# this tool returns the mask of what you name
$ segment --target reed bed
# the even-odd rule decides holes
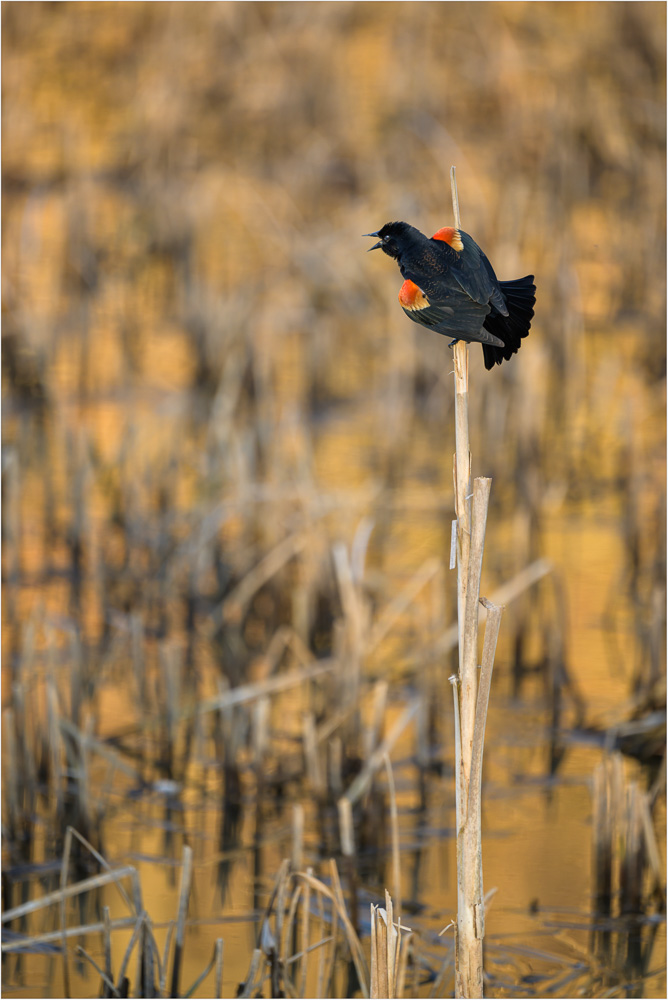
[[[494,478],[494,515],[488,530],[484,594],[506,610],[495,675],[506,679],[517,704],[546,706],[551,780],[578,733],[648,763],[648,797],[628,835],[645,844],[647,816],[660,828],[665,776],[662,718],[665,612],[663,11],[652,4],[490,5],[480,21],[467,5],[422,5],[420,19],[404,4],[146,4],[116,5],[7,5],[3,12],[4,145],[3,150],[3,910],[14,916],[2,949],[16,982],[27,971],[26,939],[58,968],[72,996],[81,978],[111,995],[228,992],[239,984],[238,954],[217,926],[197,967],[188,954],[204,871],[218,894],[209,910],[219,916],[239,892],[240,859],[247,859],[246,916],[257,926],[243,956],[245,995],[369,989],[370,903],[388,911],[384,890],[410,931],[396,993],[439,996],[452,987],[452,943],[419,921],[419,862],[407,864],[406,816],[416,809],[437,840],[450,836],[455,797],[441,792],[453,769],[450,676],[457,658],[456,581],[449,571],[453,501],[447,447],[454,418],[450,355],[439,338],[413,336],[395,309],[395,278],[355,251],[358,236],[394,215],[434,229],[449,217],[446,166],[457,161],[465,225],[503,272],[537,271],[540,312],[519,357],[487,378],[471,351],[470,445],[477,469]],[[122,827],[127,819],[184,888],[171,935],[148,902]],[[554,537],[576,521],[590,534],[609,524],[618,547],[601,561],[600,586],[579,604],[578,582],[593,554],[576,540],[565,554]],[[485,973],[493,990],[528,974],[520,957],[492,939]],[[648,914],[660,911],[655,882],[629,860],[628,876]],[[602,607],[605,653],[574,642]],[[597,710],[609,677],[618,678],[624,706]],[[129,897],[121,918],[110,899],[119,886]],[[577,965],[558,966],[564,990]]]

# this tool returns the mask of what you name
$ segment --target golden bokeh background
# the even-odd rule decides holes
[[[3,4],[3,675],[5,814],[4,862],[13,886],[21,865],[59,857],[65,824],[79,822],[111,855],[177,858],[188,835],[179,827],[169,850],[158,844],[155,802],[138,811],[105,773],[106,761],[90,746],[85,795],[62,724],[116,749],[148,780],[176,780],[194,810],[197,788],[224,789],[206,726],[184,733],[182,716],[228,686],[262,682],[273,673],[276,632],[291,629],[311,655],[344,655],[350,618],[333,549],[345,549],[369,630],[393,615],[393,602],[421,571],[435,585],[398,610],[390,629],[362,655],[360,701],[365,718],[378,680],[388,679],[391,720],[420,674],[420,657],[454,618],[454,583],[448,574],[454,430],[451,354],[444,339],[408,323],[396,300],[401,280],[395,265],[359,237],[395,218],[430,233],[452,221],[448,171],[456,164],[463,227],[484,248],[502,280],[534,272],[538,298],[532,330],[516,358],[487,374],[477,345],[470,349],[472,473],[494,477],[483,582],[488,594],[542,557],[552,561],[554,585],[508,606],[497,659],[499,699],[489,738],[506,747],[489,759],[487,779],[502,801],[519,772],[545,775],[546,732],[558,700],[557,727],[598,733],[661,710],[665,689],[665,5],[658,3],[18,3]],[[505,898],[504,925],[529,934],[523,908],[536,896],[557,906],[568,866],[581,908],[588,905],[590,801],[586,786],[601,749],[570,749],[562,772],[579,790],[551,815],[514,798],[490,813],[485,865]],[[219,852],[218,814],[211,810],[195,850],[202,913],[249,914],[260,877],[233,866],[225,900],[203,902]],[[289,693],[272,704],[268,774],[284,752],[300,757],[303,699]],[[452,876],[440,878],[447,851],[435,832],[418,895],[433,915],[452,906]],[[225,979],[231,996],[249,963],[254,934],[235,925]],[[146,895],[176,903],[163,865],[142,868]],[[441,731],[448,732],[450,660],[434,676]],[[276,570],[240,604],[236,589],[273,552]],[[284,853],[280,819],[265,855],[261,877],[270,881]],[[190,951],[190,982],[208,961],[213,938],[200,931]],[[307,841],[315,853],[325,849],[307,797]],[[35,991],[50,977],[42,957],[26,967]],[[252,739],[242,728],[231,755],[251,753]],[[535,734],[520,747],[505,746],[504,732]],[[250,838],[251,812],[240,819],[239,844]],[[417,785],[407,780],[401,793],[413,808]],[[69,766],[76,792],[57,790]],[[664,995],[656,977],[643,995]],[[316,722],[328,720],[316,695]]]

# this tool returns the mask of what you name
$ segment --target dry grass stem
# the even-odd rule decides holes
[[[298,871],[302,868],[303,852],[304,826],[304,808],[302,803],[294,803],[292,817],[292,844],[291,863],[293,871]]]
[[[306,996],[306,986],[308,967],[308,953],[310,948],[309,939],[310,934],[311,898],[311,883],[309,878],[305,881],[301,913],[300,938],[300,951],[303,956],[301,964],[299,984],[298,989],[301,997]],[[312,877],[313,873],[310,867],[307,871],[307,875]]]
[[[106,873],[94,876],[45,895],[38,899],[32,900],[4,912],[0,919],[2,923],[6,923],[64,900],[115,882],[125,877],[132,876],[136,870],[131,866],[124,866]]]
[[[367,643],[367,652],[371,651],[376,648],[389,632],[397,621],[415,601],[421,592],[441,570],[441,564],[439,558],[429,557],[423,564],[403,589],[392,600],[373,625]]]
[[[482,745],[489,690],[481,701],[478,696],[478,633],[480,584],[491,479],[477,478],[471,491],[471,459],[469,447],[468,388],[468,346],[459,340],[454,346],[455,406],[455,429],[456,447],[454,468],[457,527],[457,574],[459,665],[459,690],[452,686],[458,706],[459,753],[456,757],[455,780],[458,787],[457,820],[457,867],[458,905],[456,939],[455,993],[457,997],[475,998],[483,996],[483,970],[484,905],[482,899],[482,866],[480,784],[482,761]],[[460,229],[459,209],[454,166],[450,171],[455,228]],[[475,751],[477,760],[476,777],[472,773],[472,760]],[[478,745],[474,748],[477,724]],[[491,679],[490,664],[487,677]]]
[[[2,952],[12,952],[24,950],[28,947],[57,943],[66,940],[91,934],[104,934],[105,924],[101,921],[65,928],[64,932],[60,929],[24,937],[13,938],[2,942],[1,947]],[[136,927],[138,917],[132,916],[112,919],[110,926],[111,930],[126,930],[131,927]]]
[[[216,940],[215,951],[215,978],[214,997],[218,1000],[222,995],[223,968],[224,956],[224,940],[220,938]]]
[[[330,860],[330,869],[333,894],[355,966],[362,994],[364,998],[369,998],[369,974],[364,955],[358,938],[347,912],[337,868],[335,862]]]
[[[179,982],[185,935],[185,927],[192,883],[193,856],[191,847],[185,845],[183,849],[181,877],[180,882],[178,913],[176,927],[175,941],[171,985],[171,992],[174,997],[179,996]]]
[[[473,515],[467,572],[467,579],[463,633],[464,656],[460,692],[460,721],[462,733],[462,762],[464,777],[467,787],[470,780],[478,686],[478,616],[480,581],[481,576],[487,514],[491,484],[491,479],[476,478],[473,489]],[[462,661],[460,657],[460,671]]]
[[[253,996],[255,990],[260,986],[261,978],[258,982],[258,973],[260,970],[263,954],[261,948],[256,948],[253,952],[248,973],[245,981],[243,985],[243,990],[236,995],[242,998],[248,998]]]
[[[384,758],[389,793],[392,864],[393,897],[396,901],[396,909],[397,921],[400,922],[401,908],[401,866],[399,836],[398,815],[395,784],[390,757],[386,754]]]
[[[112,981],[101,967],[97,963],[86,951],[80,944],[76,949],[76,953],[82,957],[86,961],[94,968],[102,980],[106,988],[110,992],[106,995],[111,995],[117,997],[122,996]]]
[[[420,699],[417,695],[411,700],[395,723],[387,736],[371,755],[363,768],[351,784],[342,798],[352,805],[364,794],[371,782],[375,773],[382,765],[385,755],[390,754],[394,746],[406,728],[417,715],[420,708]]]
[[[268,581],[292,558],[304,549],[308,541],[308,536],[301,531],[288,537],[281,542],[245,576],[241,582],[224,601],[219,612],[224,622],[236,622],[240,620],[244,609],[257,591]]]
[[[518,573],[512,580],[493,591],[489,599],[491,603],[505,606],[518,598],[552,571],[552,563],[544,559],[539,559]],[[434,652],[441,656],[455,648],[458,641],[458,626],[456,623],[448,626],[435,642]],[[483,608],[479,616],[479,622],[484,622],[487,610]]]
[[[488,612],[484,640],[477,699],[471,767],[471,782],[469,790],[469,800],[479,810],[481,805],[482,769],[485,730],[496,647],[504,608],[494,605],[485,598],[479,599]]]
[[[77,5],[4,4],[6,80],[3,241],[2,713],[3,989],[103,996],[234,993],[275,997],[362,992],[464,997],[482,993],[483,888],[479,830],[492,730],[511,720],[524,737],[493,769],[500,797],[534,802],[574,765],[573,743],[607,760],[593,775],[592,863],[576,857],[540,807],[495,845],[495,865],[507,864],[522,836],[527,871],[546,853],[591,881],[596,898],[589,940],[548,910],[563,903],[544,870],[534,889],[540,912],[503,911],[503,940],[484,940],[489,991],[596,994],[656,992],[664,904],[666,575],[664,274],[665,58],[663,4],[579,4],[486,4],[472,33],[469,4],[422,4],[419,18],[399,26],[391,4],[223,4],[158,4],[96,5],[94,18]],[[533,329],[516,357],[485,373],[482,347],[419,330],[399,308],[397,265],[359,238],[390,206],[426,233],[429,219],[471,231],[503,280],[534,270],[540,275]],[[444,219],[442,164],[464,135],[468,162],[463,217],[451,169],[452,218]],[[577,781],[560,782],[564,822],[587,822],[587,805]],[[541,926],[572,950],[573,961],[533,950]],[[390,893],[372,913],[375,969],[368,966],[369,890]],[[548,727],[525,726],[528,706],[544,695]],[[509,699],[492,728],[490,690],[507,683]],[[453,822],[457,832],[457,881],[443,869]],[[638,239],[623,238],[619,224],[631,195]],[[457,906],[461,925],[442,940],[429,928],[446,922]],[[158,924],[155,899],[163,880],[173,906]],[[381,138],[393,170],[367,153]],[[396,926],[411,904],[415,935]],[[497,639],[509,672],[494,668]],[[454,715],[442,685],[452,673]],[[455,77],[458,100],[441,109]],[[587,669],[595,645],[600,669]]]
[[[385,890],[385,908],[371,904],[371,966],[370,995],[371,999],[394,998],[402,995],[398,990],[399,980],[399,972],[402,967],[402,952],[406,950],[408,939],[401,934],[402,928],[399,920],[394,921],[393,904],[389,892]],[[405,980],[405,962],[403,968]]]
[[[225,691],[213,698],[202,700],[195,709],[183,711],[180,715],[183,719],[187,718],[195,712],[204,713],[226,709],[252,701],[273,694],[279,693],[331,672],[339,666],[337,660],[320,660],[312,666],[305,669],[294,671],[275,677],[271,677],[261,682],[242,685]]]

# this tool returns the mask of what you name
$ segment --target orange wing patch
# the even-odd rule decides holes
[[[424,309],[429,306],[429,301],[420,288],[408,278],[403,284],[399,293],[399,299],[400,303],[404,309],[411,311]]]
[[[458,252],[461,252],[464,248],[459,230],[452,227],[443,227],[436,232],[432,237],[434,239],[440,240],[445,242]]]

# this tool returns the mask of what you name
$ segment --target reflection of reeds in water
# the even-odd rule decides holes
[[[639,980],[648,972],[655,931],[644,941],[641,932],[652,909],[665,907],[665,894],[660,856],[651,815],[652,799],[650,793],[641,791],[636,781],[626,781],[622,756],[616,752],[603,760],[595,770],[593,780],[593,859],[595,906],[594,928],[592,932],[592,951],[600,963],[603,986],[610,986],[617,982]],[[634,990],[631,995],[642,995]]]
[[[143,908],[140,882],[134,867],[110,868],[104,858],[72,828],[67,829],[59,889],[33,902],[3,913],[3,923],[10,923],[25,914],[58,906],[61,929],[29,937],[18,933],[3,941],[3,953],[38,952],[56,942],[60,943],[64,970],[65,995],[70,996],[68,945],[70,939],[102,934],[104,962],[103,969],[83,946],[77,945],[76,953],[95,969],[101,980],[101,995],[106,997],[131,995],[143,997],[166,996],[177,997],[181,995],[179,985],[188,907],[191,892],[192,850],[184,847],[177,919],[169,923],[162,957],[154,935],[151,917]],[[102,907],[102,921],[71,927],[66,923],[66,904],[68,899],[94,893],[108,885],[115,886],[125,906],[132,912],[130,916],[111,919],[109,906]],[[68,883],[68,873],[71,848],[76,841],[104,868],[103,873],[78,882]],[[215,997],[222,996],[223,941],[219,939],[216,943],[212,960],[184,995],[190,997],[204,979],[215,969]],[[111,932],[132,928],[129,943],[123,955],[117,975],[113,974]],[[135,951],[135,980],[129,979],[130,961]],[[123,884],[129,877],[131,884],[131,895],[127,892]],[[170,966],[171,972],[169,991],[167,987]]]
[[[167,855],[178,857],[186,838],[185,803],[194,778],[214,790],[220,885],[227,887],[247,814],[253,812],[257,876],[273,819],[287,814],[299,867],[338,858],[352,925],[363,927],[365,878],[396,887],[381,850],[390,784],[382,779],[385,754],[405,745],[420,765],[410,775],[424,802],[428,769],[449,769],[443,656],[456,648],[453,581],[438,557],[449,536],[451,474],[443,455],[453,411],[449,355],[440,339],[413,336],[388,309],[397,289],[354,250],[354,239],[390,214],[439,219],[445,210],[442,163],[462,162],[467,227],[510,275],[519,250],[540,276],[540,312],[521,356],[483,381],[471,400],[471,452],[495,482],[495,524],[513,527],[489,547],[489,577],[517,586],[490,599],[509,606],[505,628],[518,699],[538,670],[552,699],[554,732],[582,713],[568,637],[568,573],[553,590],[544,560],[549,523],[589,502],[621,503],[625,566],[611,578],[608,627],[612,660],[629,663],[629,649],[614,646],[631,601],[636,725],[660,703],[665,617],[662,530],[663,286],[663,185],[662,37],[651,5],[493,5],[473,24],[468,5],[424,5],[421,19],[405,18],[403,6],[317,5],[221,5],[172,5],[166,22],[150,6],[130,5],[123,20],[108,6],[93,21],[71,8],[10,5],[4,16],[5,60],[3,400],[3,746],[4,902],[10,911],[34,893],[24,865],[35,865],[50,893],[69,824],[107,851],[105,824],[125,809],[160,815]],[[137,934],[145,984],[164,979],[141,926]],[[90,876],[90,854],[75,844],[71,860]],[[311,883],[313,907],[333,907]],[[636,240],[621,224],[632,213]]]

